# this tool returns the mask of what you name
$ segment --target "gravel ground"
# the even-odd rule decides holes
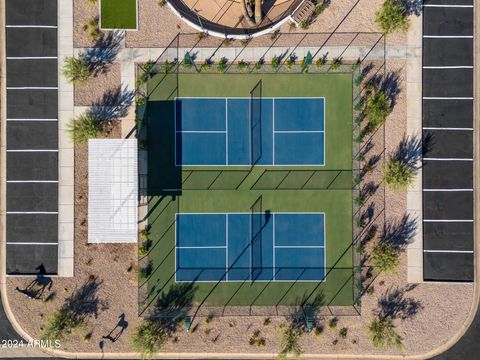
[[[111,93],[117,91],[121,85],[121,67],[119,63],[115,63],[110,66],[103,72],[101,72],[92,77],[84,84],[74,86],[74,106],[90,106],[96,104],[102,104],[104,95],[107,93]]]

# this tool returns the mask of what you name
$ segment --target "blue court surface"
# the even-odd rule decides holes
[[[325,213],[230,213],[176,214],[176,282],[200,281],[205,282],[284,281],[304,282],[309,281],[325,281]]]
[[[325,161],[325,98],[175,98],[175,116],[176,166],[239,166],[262,165],[266,166],[277,165],[305,165],[322,166]]]

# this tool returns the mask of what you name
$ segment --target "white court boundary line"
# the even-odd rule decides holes
[[[181,283],[186,282],[213,283],[211,282],[234,283],[244,283],[247,279],[241,280],[228,280],[228,273],[230,269],[228,261],[228,223],[229,215],[244,215],[267,214],[264,212],[231,212],[223,213],[219,212],[203,213],[175,213],[175,282]],[[272,234],[272,248],[273,254],[272,261],[273,265],[272,270],[272,279],[266,280],[254,280],[254,282],[304,282],[325,282],[327,278],[326,253],[326,216],[325,212],[271,212],[273,229]],[[316,248],[323,249],[324,276],[323,280],[276,280],[275,248],[290,248],[305,249]],[[275,244],[275,214],[286,215],[322,215],[323,219],[323,232],[324,246],[279,246]],[[177,257],[178,253],[177,249],[225,249],[226,269],[225,275],[219,280],[177,280]],[[177,246],[177,223],[179,215],[190,215],[194,216],[205,215],[225,215],[225,227],[226,231],[225,238],[225,246]],[[250,254],[249,258],[250,270],[252,267],[252,262],[251,245],[250,248]],[[250,227],[250,238],[252,238],[251,227],[251,217],[249,217]],[[251,270],[248,280],[253,281],[251,277]]]
[[[175,137],[174,141],[175,147],[175,167],[205,167],[209,166],[214,167],[239,166],[243,166],[247,167],[252,165],[251,151],[249,151],[250,164],[230,164],[228,160],[228,104],[229,99],[235,100],[236,99],[252,101],[250,97],[174,97],[174,125]],[[272,164],[257,164],[257,166],[267,167],[282,166],[298,167],[301,166],[313,166],[322,167],[326,166],[325,162],[326,154],[326,132],[325,128],[326,116],[326,97],[263,97],[260,99],[265,99],[272,100]],[[308,99],[318,99],[323,100],[323,130],[306,130],[302,131],[290,130],[275,130],[275,99],[291,99],[295,100]],[[225,126],[226,131],[220,130],[177,130],[177,101],[184,99],[206,99],[221,100],[225,99],[225,111],[226,115]],[[177,154],[177,135],[182,133],[215,134],[226,134],[226,146],[225,164],[179,164]],[[316,133],[323,134],[323,159],[321,164],[275,164],[275,134],[300,134],[302,133]],[[249,136],[249,145],[251,149],[251,136]],[[249,110],[250,123],[251,125],[251,114]]]

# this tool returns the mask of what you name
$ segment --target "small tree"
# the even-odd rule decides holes
[[[279,355],[280,359],[286,359],[287,354],[292,354],[297,358],[302,352],[301,345],[300,347],[299,341],[302,335],[300,329],[290,324],[284,328],[281,334],[280,350]]]
[[[409,25],[409,21],[407,15],[407,10],[405,6],[401,1],[393,0],[386,0],[383,4],[381,8],[377,11],[375,15],[376,17],[375,21],[380,28],[385,34],[389,34],[395,31],[399,30],[404,32],[408,30]]]
[[[384,241],[379,241],[375,246],[372,251],[371,256],[371,262],[374,268],[379,272],[383,272],[389,274],[391,274],[395,272],[399,264],[399,256],[398,252],[393,245],[389,243]]]
[[[374,90],[368,94],[365,103],[364,113],[366,118],[369,120],[370,132],[376,129],[385,122],[386,118],[390,113],[390,102],[386,94],[382,91],[376,91]]]
[[[96,115],[90,113],[86,113],[79,116],[75,119],[71,119],[67,125],[67,130],[70,136],[74,143],[78,144],[82,144],[88,142],[88,139],[100,137],[103,131],[103,127],[101,123],[101,119]]]
[[[403,345],[400,336],[395,332],[393,323],[391,319],[383,317],[378,316],[373,318],[368,328],[369,336],[372,343],[375,347],[387,348],[392,346],[396,346],[398,348],[403,348]]]
[[[383,173],[383,179],[387,185],[394,190],[401,189],[406,189],[413,182],[415,175],[415,170],[408,164],[395,158],[391,158],[387,163]]]
[[[92,73],[90,65],[86,59],[83,56],[77,57],[70,56],[72,57],[66,57],[62,69],[62,74],[64,75],[68,82],[75,84],[82,84],[86,82]]]
[[[167,337],[164,331],[159,322],[152,320],[146,320],[137,327],[132,337],[131,342],[132,346],[136,351],[141,352],[143,356],[148,357],[152,356],[155,352],[159,351],[161,347],[165,342]]]
[[[43,340],[60,340],[64,339],[65,335],[69,334],[73,331],[84,327],[84,322],[82,318],[76,315],[74,311],[71,311],[67,308],[62,308],[56,312],[47,320],[45,328],[42,333],[41,338]]]

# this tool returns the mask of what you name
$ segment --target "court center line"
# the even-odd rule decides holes
[[[226,266],[225,264],[226,270],[226,281],[228,281],[228,267],[229,269],[228,262],[228,239],[228,213],[226,213],[226,249],[225,253]]]
[[[226,145],[225,143],[226,159],[226,165],[228,165],[228,98],[225,98],[225,137]]]
[[[273,98],[272,101],[272,165],[275,165],[275,98]]]

